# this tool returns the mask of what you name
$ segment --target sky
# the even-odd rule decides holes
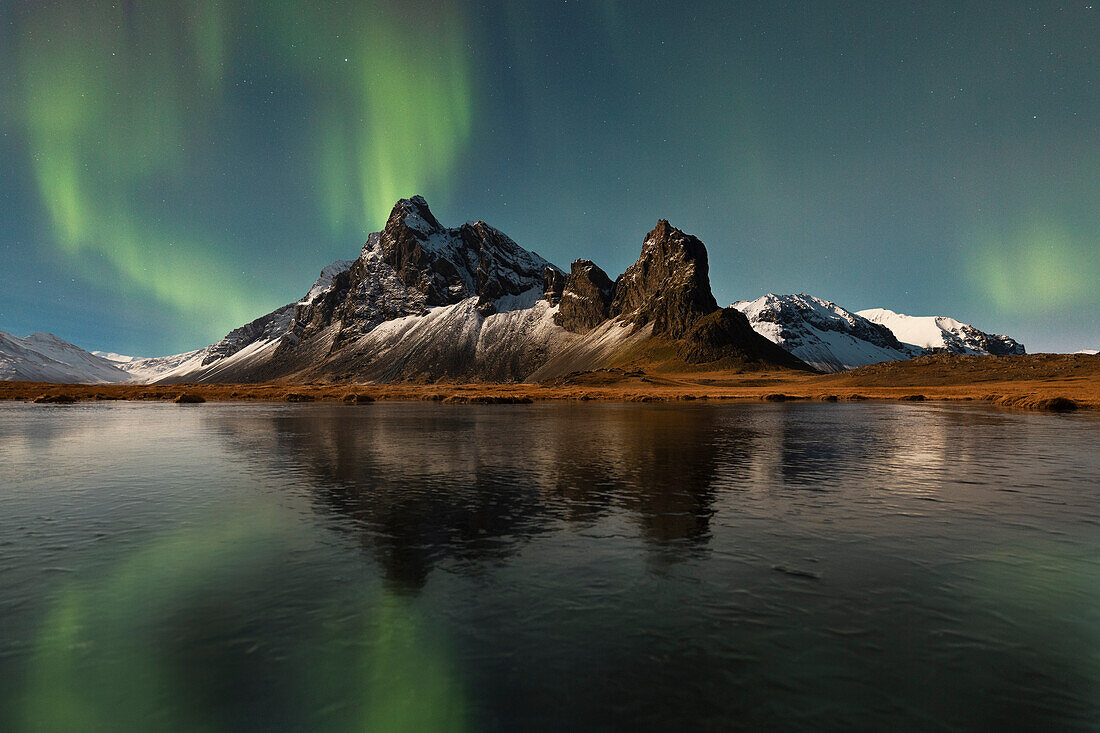
[[[1100,11],[1092,2],[845,2],[401,0],[295,2],[290,0],[58,1],[0,0],[0,329],[22,336],[46,330],[83,347],[145,356],[180,352],[214,342],[231,329],[303,295],[326,263],[353,258],[399,198],[422,193],[444,225],[482,219],[566,270],[575,258],[592,258],[614,278],[638,257],[643,237],[660,217],[703,240],[709,249],[712,287],[720,304],[775,293],[807,292],[855,310],[880,306],[915,315],[947,315],[1022,341],[1031,352],[1100,349]]]

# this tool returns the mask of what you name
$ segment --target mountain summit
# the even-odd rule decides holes
[[[652,323],[654,335],[681,338],[698,318],[719,310],[710,288],[707,250],[700,240],[673,227],[665,220],[659,220],[655,228],[645,236],[640,258],[617,279],[611,308],[613,314],[625,321],[641,325]]]

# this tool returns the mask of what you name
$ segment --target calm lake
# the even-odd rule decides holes
[[[0,404],[0,731],[186,730],[407,731],[626,730],[1095,730],[1100,729],[1100,418],[1087,414],[1062,416],[940,404],[547,404],[473,407],[430,404],[323,405],[90,403],[71,406]]]

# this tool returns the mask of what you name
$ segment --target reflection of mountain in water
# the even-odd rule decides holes
[[[751,435],[735,423],[719,425],[719,412],[705,407],[656,409],[631,406],[442,407],[431,405],[397,405],[366,408],[315,406],[288,410],[262,420],[240,413],[218,418],[235,443],[255,455],[258,441],[273,440],[278,444],[258,454],[284,456],[305,472],[318,506],[341,516],[340,529],[354,532],[398,587],[420,588],[437,562],[473,563],[507,557],[533,536],[563,522],[593,524],[613,514],[631,516],[640,526],[641,537],[664,558],[674,560],[707,545],[718,464],[738,466],[750,455]]]

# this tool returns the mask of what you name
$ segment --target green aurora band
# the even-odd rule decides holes
[[[199,186],[222,171],[195,168],[191,152],[205,144],[229,105],[226,88],[236,46],[226,42],[234,30],[256,34],[261,46],[277,56],[288,76],[304,85],[313,107],[299,145],[314,152],[317,204],[334,231],[363,233],[381,224],[395,199],[431,186],[443,188],[471,128],[471,83],[461,16],[455,10],[437,4],[403,7],[419,16],[413,25],[382,3],[301,5],[289,2],[227,5],[215,0],[130,5],[96,0],[32,5],[14,14],[17,25],[15,100],[5,102],[3,111],[25,135],[37,192],[49,222],[54,246],[62,256],[86,251],[104,257],[117,277],[105,289],[148,294],[175,309],[213,338],[279,304],[266,289],[238,277],[237,248],[224,232],[209,231],[201,211],[187,219],[171,199],[153,201],[165,182]]]
[[[471,133],[473,89],[463,19],[457,9],[441,3],[406,2],[389,9],[384,2],[352,8],[333,3],[304,6],[294,1],[267,5],[295,70],[320,94],[312,123],[320,204],[333,231],[368,231],[380,228],[396,200],[427,187],[444,188],[461,150]]]
[[[1002,312],[1021,315],[1037,310],[1043,313],[1051,313],[1080,302],[1086,302],[1093,291],[1096,273],[1100,268],[1094,243],[1089,243],[1087,235],[1079,233],[1057,219],[1037,215],[1027,224],[1012,228],[1004,227],[979,233],[972,239],[978,244],[970,256],[969,275],[974,286]]]

